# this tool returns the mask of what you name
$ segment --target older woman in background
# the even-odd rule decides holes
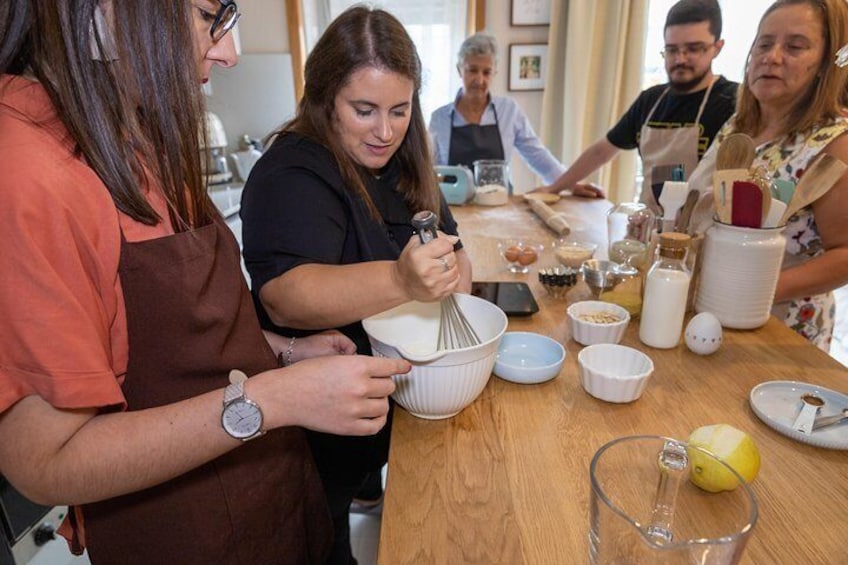
[[[431,116],[429,130],[432,140],[435,165],[463,165],[471,167],[475,160],[490,159],[511,160],[513,152],[517,150],[530,169],[549,185],[564,172],[565,168],[540,141],[525,114],[518,104],[510,98],[492,96],[489,90],[491,80],[497,72],[497,44],[492,36],[480,32],[467,38],[460,47],[457,66],[463,85],[454,102],[438,108]],[[575,188],[575,194],[592,197],[600,195],[592,187]]]
[[[727,134],[739,131],[752,137],[757,148],[753,166],[764,166],[773,178],[797,183],[805,171],[821,153],[829,154],[848,163],[848,120],[846,116],[848,93],[848,69],[834,65],[835,54],[848,40],[848,4],[843,0],[779,0],[769,7],[762,18],[750,54],[735,113],[722,130],[710,150],[714,154]],[[824,350],[828,350],[832,333],[835,309],[832,291],[848,282],[848,175],[844,175],[823,196],[791,217],[785,229],[787,245],[772,312],[792,328]],[[705,158],[700,167],[714,167],[716,160]]]

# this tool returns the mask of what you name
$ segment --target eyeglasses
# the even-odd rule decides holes
[[[692,43],[681,46],[673,45],[666,45],[664,50],[660,52],[661,56],[668,59],[673,59],[680,55],[684,57],[698,57],[704,55],[713,44],[699,43]]]
[[[241,15],[235,1],[219,0],[221,5],[216,14],[213,22],[210,28],[210,34],[214,42],[221,40],[236,24]]]

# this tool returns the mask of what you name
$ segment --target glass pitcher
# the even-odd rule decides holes
[[[655,436],[633,436],[613,440],[599,449],[593,458],[590,467],[591,492],[590,507],[590,562],[594,565],[618,563],[656,565],[687,564],[712,565],[738,563],[758,517],[758,505],[753,491],[735,471],[709,452],[676,440]],[[708,464],[719,467],[729,476],[736,479],[736,489],[717,492],[706,492],[689,480],[691,471]]]
[[[491,185],[504,188],[511,197],[512,194],[512,186],[510,182],[510,176],[509,165],[505,160],[487,159],[473,161],[473,165],[475,185],[478,189]]]

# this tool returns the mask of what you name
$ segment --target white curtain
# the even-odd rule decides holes
[[[555,155],[559,156],[567,167],[591,144],[606,134],[636,98],[641,88],[649,0],[552,0],[551,26],[549,33],[549,51],[550,57],[543,100],[542,139]],[[590,179],[605,187],[612,202],[632,200],[636,192],[637,151],[623,151]]]

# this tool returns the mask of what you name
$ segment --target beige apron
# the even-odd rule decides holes
[[[643,183],[640,197],[640,201],[646,204],[659,216],[661,212],[652,188],[653,184],[670,180],[670,176],[653,180],[654,175],[659,167],[671,168],[677,165],[684,165],[684,179],[688,179],[698,164],[698,146],[701,133],[699,123],[713,86],[718,77],[715,77],[708,87],[699,108],[694,125],[674,128],[654,128],[648,126],[659,104],[669,91],[670,87],[666,88],[652,108],[640,132],[639,148],[643,165]]]

